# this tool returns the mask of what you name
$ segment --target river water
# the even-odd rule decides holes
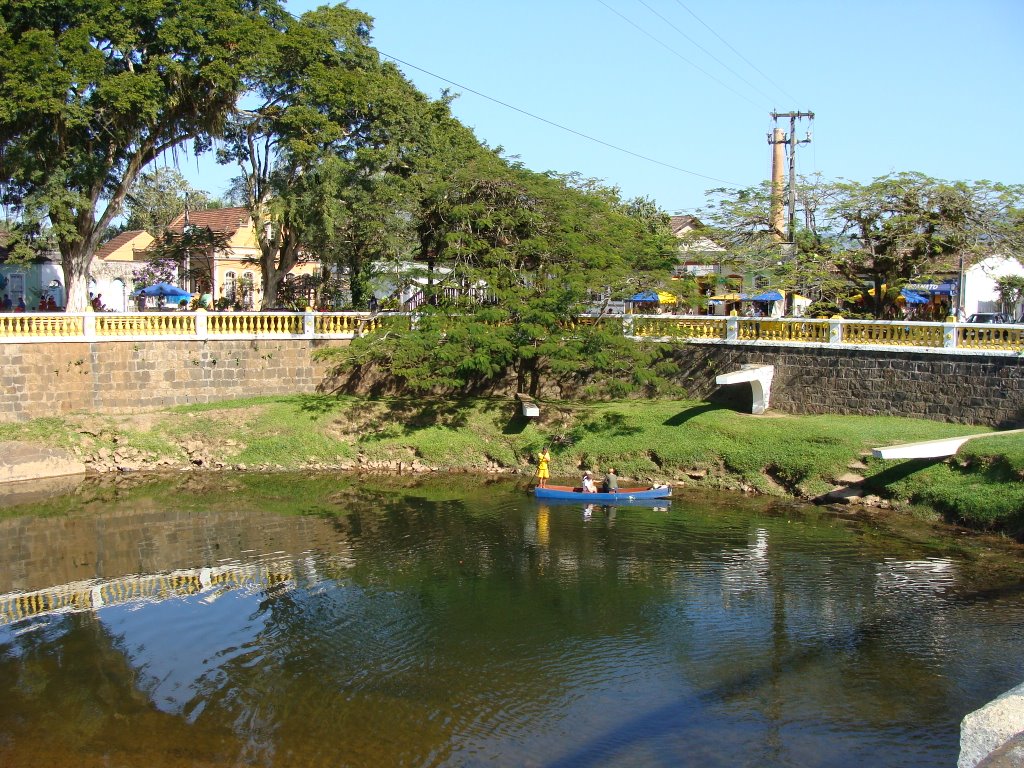
[[[213,478],[190,476],[131,486],[91,483],[66,496],[0,511],[0,765],[21,767],[338,766],[954,766],[962,716],[1024,680],[1024,598],[1017,570],[986,562],[984,552],[927,530],[894,532],[872,520],[845,519],[824,510],[732,496],[678,495],[663,506],[541,505],[514,483],[456,477],[427,479],[226,475]]]

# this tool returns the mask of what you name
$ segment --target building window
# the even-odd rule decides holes
[[[225,273],[223,288],[224,297],[230,302],[236,302],[237,284],[236,273],[233,271],[229,271]]]
[[[23,273],[14,273],[9,276],[8,283],[9,295],[13,303],[17,305],[18,299],[25,299],[25,277]]]
[[[255,279],[253,271],[245,271],[239,284],[240,298],[240,302],[244,310],[251,311],[254,309],[254,291]]]

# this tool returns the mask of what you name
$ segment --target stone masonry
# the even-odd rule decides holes
[[[770,409],[791,414],[842,414],[900,416],[1008,428],[1024,426],[1024,357],[913,352],[905,350],[777,346],[760,343],[756,345],[686,345],[676,356],[680,371],[678,381],[694,398],[703,399],[716,395],[715,375],[738,370],[745,364],[762,364],[775,366]],[[745,385],[747,408],[750,403],[749,385]]]
[[[280,340],[238,340],[103,342],[61,342],[30,344],[0,344],[0,421],[17,421],[78,411],[112,413],[254,396],[314,392],[324,380],[329,365],[313,360],[313,350],[329,345],[343,345],[345,341]]]
[[[77,411],[111,413],[263,395],[310,393],[341,384],[354,391],[371,391],[367,381],[329,382],[327,364],[313,360],[313,351],[326,345],[342,345],[348,342],[301,339],[261,340],[208,340],[182,341],[62,342],[31,344],[0,344],[0,420],[16,421]],[[737,370],[744,364],[774,365],[771,406],[773,411],[797,414],[847,414],[903,416],[1007,428],[1024,426],[1024,356],[918,352],[914,351],[760,344],[687,344],[674,354],[678,367],[677,381],[694,399],[727,398],[737,407],[750,407],[749,384],[720,388],[715,383],[716,375]],[[573,396],[574,386],[565,381],[542,394]]]

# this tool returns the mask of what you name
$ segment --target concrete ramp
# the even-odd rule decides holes
[[[47,447],[34,444],[13,442],[0,442],[0,484],[6,483],[83,474],[87,471],[83,461],[60,449]]]
[[[955,455],[962,445],[971,440],[989,437],[1024,433],[1024,429],[1017,429],[997,432],[990,432],[949,438],[896,445],[872,449],[873,456],[882,459],[943,458]]]
[[[751,383],[753,399],[751,413],[756,414],[762,414],[768,409],[772,381],[774,374],[774,365],[747,364],[742,366],[740,370],[716,376],[716,384],[723,385],[742,383]]]

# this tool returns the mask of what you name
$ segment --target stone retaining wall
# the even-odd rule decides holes
[[[690,344],[675,355],[680,365],[679,381],[695,398],[706,399],[719,388],[714,382],[715,375],[738,370],[744,363],[775,365],[770,409],[795,414],[843,414],[903,416],[1007,428],[1024,426],[1024,357],[866,349],[758,345],[716,345]],[[743,391],[748,408],[750,401],[750,385],[733,385],[728,388]]]
[[[347,341],[282,340],[235,340],[124,342],[60,342],[33,344],[0,344],[0,420],[16,421],[77,411],[110,413],[262,395],[314,392],[324,379],[328,367],[314,360],[311,353],[319,347],[345,345]]]
[[[344,345],[348,341],[319,341],[307,339],[257,340],[210,340],[199,341],[61,342],[34,344],[0,344],[0,420],[15,421],[82,410],[108,413],[253,396],[311,392],[340,385],[350,391],[383,393],[392,389],[378,376],[349,377],[344,383],[326,379],[329,367],[312,359],[312,351],[326,345]],[[715,375],[733,371],[748,363],[775,365],[770,409],[795,414],[848,414],[905,416],[1006,428],[1024,426],[1024,356],[999,355],[758,344],[687,344],[673,355],[679,367],[678,381],[695,400],[721,396],[740,407],[750,407],[750,385],[716,386]],[[541,395],[573,397],[575,388],[566,382],[554,386]]]

